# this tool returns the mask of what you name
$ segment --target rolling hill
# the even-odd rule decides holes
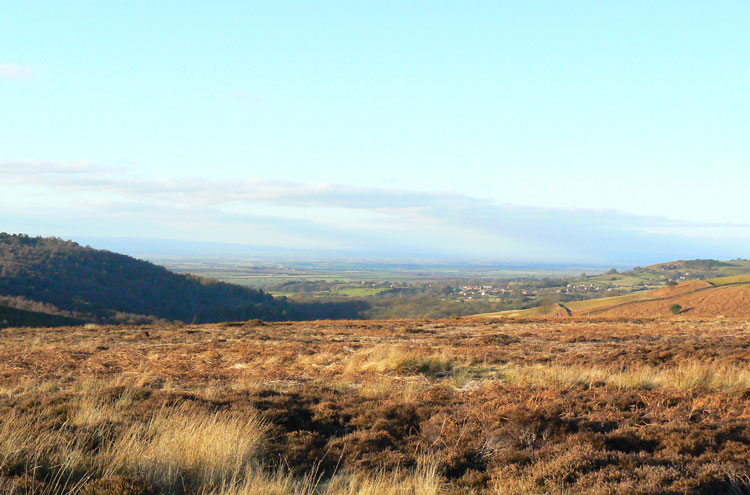
[[[161,266],[120,254],[81,246],[74,242],[59,239],[0,234],[0,327],[15,324],[69,324],[73,322],[147,323],[160,320],[191,322],[214,322],[260,318],[266,320],[292,320],[353,318],[358,316],[363,303],[356,301],[340,303],[298,303],[274,297],[262,291],[195,276],[174,273]]]
[[[670,282],[683,282],[693,280],[705,280],[722,277],[740,276],[750,274],[750,260],[740,259],[725,261],[710,259],[695,259],[693,260],[679,260],[642,267],[638,267],[622,272],[614,270],[601,274],[583,277],[579,282],[598,285],[604,287],[637,289],[638,288],[655,288]]]
[[[604,316],[632,318],[637,317],[672,316],[687,315],[709,317],[725,316],[730,317],[750,317],[750,275],[738,275],[727,277],[721,277],[708,280],[695,280],[657,289],[633,292],[625,295],[545,305],[529,309],[477,315],[487,317],[549,317]],[[676,314],[671,308],[675,304],[681,308]]]

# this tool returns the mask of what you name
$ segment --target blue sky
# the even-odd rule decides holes
[[[676,257],[750,257],[750,211],[747,194],[750,178],[750,5],[745,2],[441,2],[405,4],[401,2],[213,2],[3,2],[0,14],[0,229],[46,235],[154,237],[397,254],[555,261],[649,262]]]

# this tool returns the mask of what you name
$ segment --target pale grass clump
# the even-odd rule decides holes
[[[456,367],[452,369],[450,374],[443,379],[443,383],[451,386],[456,389],[464,391],[481,387],[490,383],[503,379],[503,375],[498,367],[483,365],[485,366],[465,365],[464,366]]]
[[[97,397],[96,391],[104,388],[103,382],[87,382],[85,386],[87,391],[79,394],[72,404],[72,409],[68,416],[68,421],[77,426],[98,426],[110,422],[115,422],[119,420],[124,412],[131,406],[133,400],[134,390],[132,387],[126,387],[122,393],[114,401],[110,401]]]
[[[15,461],[16,458],[22,458],[26,455],[38,454],[39,450],[48,439],[42,439],[40,435],[34,433],[34,428],[33,419],[27,416],[23,416],[15,411],[3,415],[0,421],[0,466]]]
[[[288,365],[288,358],[277,354],[270,354],[263,360],[259,363],[261,367],[273,369],[279,367]]]
[[[260,416],[238,417],[216,412],[205,414],[192,412],[184,408],[172,409],[161,409],[146,423],[135,424],[111,444],[102,455],[114,473],[134,473],[149,479],[158,486],[173,486],[177,483],[188,483],[203,487],[210,487],[235,478],[251,466],[255,466],[263,447],[267,426]]]
[[[456,364],[456,360],[452,356],[445,354],[431,354],[411,350],[397,346],[379,346],[367,351],[352,355],[344,367],[344,374],[354,374],[362,372],[373,372],[382,373],[395,372],[422,373],[430,375],[449,372]]]
[[[505,381],[521,385],[531,385],[544,387],[557,386],[576,386],[581,385],[590,386],[594,384],[601,383],[612,385],[623,388],[651,388],[652,381],[651,370],[645,369],[630,370],[627,372],[599,367],[576,365],[561,365],[541,364],[530,366],[510,367],[502,371],[501,376]]]
[[[604,384],[629,389],[664,389],[691,390],[701,388],[720,392],[740,393],[750,390],[750,369],[737,365],[717,364],[709,362],[691,361],[682,363],[675,367],[657,367],[645,365],[639,365],[627,368],[612,368],[577,365],[542,365],[510,367],[502,371],[502,376],[506,381],[524,385],[549,386],[568,386]]]
[[[420,462],[419,468],[406,474],[398,473],[382,473],[370,475],[359,472],[347,473],[335,476],[317,489],[314,493],[322,495],[437,495],[441,493],[441,484],[436,465],[432,463]]]
[[[184,407],[159,409],[147,423],[135,423],[120,433],[100,424],[107,419],[116,419],[125,412],[121,408],[98,401],[93,396],[84,395],[75,402],[71,420],[86,426],[101,426],[86,433],[77,432],[75,436],[66,436],[66,430],[40,430],[33,417],[12,412],[0,418],[0,465],[25,464],[31,473],[40,467],[52,468],[52,477],[36,491],[31,491],[34,495],[59,494],[73,495],[81,493],[88,481],[111,476],[122,475],[150,483],[162,493],[198,493],[204,495],[433,495],[440,493],[440,479],[434,465],[423,462],[413,472],[369,474],[358,471],[344,471],[326,480],[313,473],[299,479],[282,470],[266,471],[260,460],[267,429],[266,423],[257,415],[241,417],[219,412],[207,413],[193,411]],[[84,448],[97,435],[104,441],[101,451],[94,453]]]
[[[388,398],[395,400],[406,402],[410,402],[418,399],[423,393],[425,389],[429,384],[424,380],[405,379],[396,377],[381,377],[376,380],[371,380],[363,381],[359,389],[359,396],[372,399],[381,398]]]
[[[149,361],[153,360],[152,356],[147,356],[147,360],[140,364],[136,369],[124,371],[116,376],[114,380],[106,381],[109,387],[121,386],[138,389],[141,388],[163,388],[165,382],[164,378],[153,370]]]
[[[0,384],[0,396],[16,396],[32,392],[45,393],[53,393],[59,390],[59,384],[54,381],[36,381],[31,378],[26,377],[15,381],[11,381]]]
[[[96,426],[111,421],[116,421],[118,414],[117,409],[111,405],[97,399],[90,395],[81,395],[73,406],[72,414],[69,415],[69,422],[77,426]]]
[[[325,370],[335,370],[341,367],[341,356],[337,353],[324,351],[311,354],[299,354],[296,358],[296,365],[305,368],[311,368]]]
[[[256,468],[248,468],[241,476],[224,482],[218,487],[204,489],[200,495],[307,495],[313,493],[311,488],[315,486],[315,479],[311,477],[300,480],[281,470],[272,473]]]
[[[39,430],[37,422],[34,417],[13,411],[3,415],[0,421],[0,466],[24,464],[31,470],[41,464],[54,464],[57,471],[64,473],[92,471],[92,459],[88,456],[81,446],[87,443],[95,436],[103,432],[93,432],[74,438],[67,437],[62,431]]]
[[[694,361],[682,364],[675,368],[663,370],[657,382],[666,387],[668,383],[679,389],[705,388],[716,391],[735,393],[742,393],[750,390],[750,368],[743,366]]]
[[[257,379],[245,377],[240,377],[231,381],[228,386],[231,391],[238,393],[252,393],[260,390],[269,388],[267,383]]]
[[[324,482],[321,477],[311,474],[303,478],[294,478],[280,471],[271,474],[256,470],[246,473],[242,481],[227,484],[216,490],[204,494],[207,495],[439,495],[442,491],[440,478],[435,464],[422,461],[414,471],[369,474],[358,471],[349,471],[336,474]]]
[[[211,401],[220,400],[232,387],[227,383],[216,382],[207,383],[207,384],[195,391],[195,395],[205,400]]]

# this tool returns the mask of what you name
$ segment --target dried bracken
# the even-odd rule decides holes
[[[497,494],[712,493],[750,493],[750,322],[739,319],[642,319],[488,320],[476,318],[443,320],[343,321],[259,324],[255,322],[210,325],[110,326],[4,330],[0,349],[0,492],[19,494],[65,493],[70,494],[391,494],[488,493]]]

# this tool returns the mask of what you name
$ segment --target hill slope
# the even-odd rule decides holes
[[[638,317],[675,316],[670,307],[675,304],[681,306],[680,314],[688,314],[698,316],[750,317],[750,274],[740,276],[724,277],[701,281],[691,281],[663,288],[635,292],[621,296],[600,298],[542,306],[523,310],[484,314],[478,316],[497,317],[588,316]]]
[[[677,304],[682,308],[679,314],[694,316],[707,316],[750,317],[750,285],[728,285],[720,287],[713,287],[706,290],[696,291],[678,295],[661,300],[644,301],[606,309],[596,314],[604,316],[628,317],[626,318],[638,317],[671,316],[670,305]]]
[[[38,312],[87,321],[118,321],[131,323],[159,319],[193,322],[213,322],[257,318],[269,320],[292,320],[326,318],[357,317],[362,303],[303,304],[290,302],[283,298],[275,298],[262,291],[189,275],[176,274],[154,264],[123,255],[81,246],[74,242],[53,238],[33,238],[22,235],[0,234],[0,296],[5,296],[0,304],[14,309]]]
[[[630,270],[619,272],[612,270],[603,274],[580,277],[573,283],[590,284],[606,288],[654,288],[665,284],[671,281],[679,283],[694,280],[706,280],[721,277],[739,276],[750,274],[750,260],[737,259],[726,261],[722,261],[711,259],[696,259],[692,260],[680,260],[643,267],[636,267]]]

